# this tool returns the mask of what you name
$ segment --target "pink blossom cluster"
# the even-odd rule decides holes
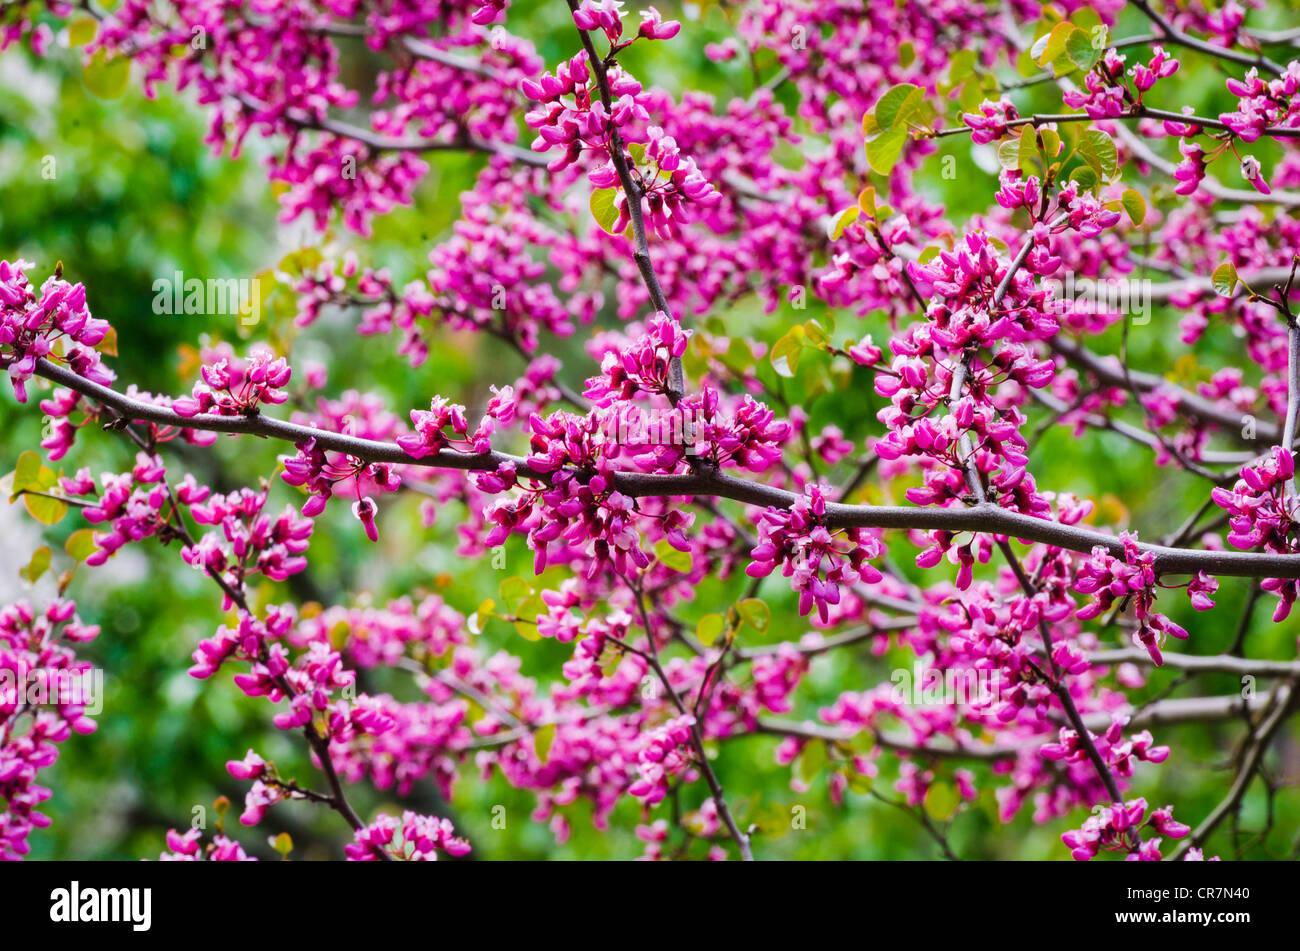
[[[1296,551],[1292,535],[1296,519],[1294,487],[1295,471],[1292,453],[1286,448],[1274,447],[1270,456],[1253,465],[1243,466],[1241,477],[1230,490],[1220,486],[1212,490],[1213,501],[1230,515],[1228,541],[1239,549],[1258,549],[1278,553],[1290,553]],[[1300,591],[1300,582],[1289,579],[1268,578],[1261,581],[1261,587],[1279,597],[1273,618],[1276,623],[1288,617]]]
[[[691,749],[692,731],[696,721],[692,715],[685,715],[672,720],[650,733],[644,748],[638,755],[640,777],[628,789],[629,794],[643,800],[648,807],[659,803],[667,795],[669,782],[681,774],[689,772],[695,752]],[[690,781],[689,773],[685,778]]]
[[[1160,837],[1181,838],[1191,833],[1190,827],[1174,819],[1171,806],[1149,811],[1145,798],[1137,798],[1124,803],[1099,807],[1098,811],[1086,820],[1081,828],[1062,834],[1062,840],[1076,860],[1086,861],[1096,856],[1101,851],[1125,852],[1127,860],[1146,861],[1160,861]],[[1141,838],[1144,830],[1155,837]]]
[[[1080,564],[1074,586],[1075,590],[1085,594],[1097,594],[1097,599],[1079,610],[1076,615],[1081,621],[1094,618],[1109,610],[1117,600],[1125,604],[1131,603],[1138,626],[1132,635],[1135,644],[1146,649],[1157,666],[1162,663],[1161,648],[1168,635],[1183,640],[1189,636],[1186,630],[1163,614],[1152,610],[1158,580],[1153,568],[1154,556],[1152,552],[1139,548],[1135,534],[1126,532],[1120,536],[1124,546],[1124,556],[1122,560],[1113,556],[1102,546],[1094,548],[1091,559]],[[1194,596],[1193,605],[1201,609],[1213,606],[1207,598],[1198,602]]]
[[[0,798],[7,806],[0,814],[0,861],[20,859],[31,850],[27,840],[32,830],[50,825],[50,819],[36,810],[53,792],[36,781],[41,770],[49,768],[59,756],[59,746],[74,734],[86,735],[97,730],[97,725],[86,713],[86,707],[96,699],[77,687],[91,669],[91,664],[77,658],[74,645],[94,640],[101,631],[97,625],[86,625],[77,615],[75,602],[59,598],[40,613],[25,599],[0,607]],[[32,693],[30,686],[43,691],[43,696]]]
[[[766,577],[779,566],[799,596],[799,613],[806,616],[815,606],[822,621],[829,621],[829,606],[840,602],[840,586],[852,587],[861,581],[869,583],[881,581],[882,575],[868,560],[880,556],[882,550],[879,540],[864,529],[828,530],[824,524],[828,501],[821,487],[811,484],[789,509],[767,508],[760,519],[758,544],[751,552],[752,562],[745,572],[753,578]]]
[[[1115,717],[1110,727],[1100,736],[1091,735],[1091,739],[1102,758],[1118,777],[1133,777],[1135,762],[1148,762],[1158,764],[1168,759],[1170,751],[1168,746],[1154,746],[1154,740],[1149,730],[1143,730],[1127,739],[1123,735],[1124,718]],[[1045,744],[1040,751],[1043,757],[1052,761],[1071,761],[1081,763],[1085,761],[1089,754],[1080,741],[1079,735],[1073,730],[1061,728],[1058,742]]]
[[[1223,113],[1218,117],[1244,142],[1254,142],[1264,135],[1269,127],[1300,128],[1300,59],[1290,63],[1283,75],[1267,81],[1259,77],[1257,69],[1252,67],[1242,79],[1230,78],[1226,80],[1227,89],[1239,100],[1236,110]]]
[[[215,835],[211,842],[206,845],[202,842],[202,829],[192,829],[183,834],[169,828],[166,837],[168,851],[163,853],[159,857],[161,861],[257,861],[248,855],[240,844],[222,834]]]
[[[46,359],[65,364],[79,375],[101,384],[111,384],[116,377],[102,364],[100,353],[96,350],[111,329],[108,322],[91,316],[86,303],[86,291],[82,284],[71,284],[61,278],[61,268],[37,289],[32,286],[24,271],[34,266],[29,262],[0,260],[0,370],[6,370],[19,403],[27,400],[26,381],[33,377],[38,359]]]
[[[981,105],[979,114],[963,113],[962,120],[972,131],[971,139],[974,144],[989,144],[1006,135],[1010,127],[1009,123],[1019,118],[1019,114],[1014,104],[1005,97],[995,102],[986,99]]]
[[[1081,108],[1095,119],[1114,119],[1126,114],[1134,104],[1140,107],[1145,93],[1154,87],[1158,80],[1172,76],[1179,69],[1179,61],[1169,56],[1161,46],[1154,46],[1152,58],[1146,65],[1137,63],[1127,71],[1133,80],[1131,89],[1123,82],[1124,68],[1127,58],[1113,49],[1107,51],[1098,66],[1083,78],[1086,91],[1066,90],[1062,95],[1063,102],[1073,108]]]
[[[619,352],[610,351],[606,353],[601,365],[602,376],[589,379],[583,395],[599,406],[606,407],[617,401],[628,401],[640,393],[666,395],[672,382],[669,377],[670,366],[674,358],[680,359],[685,352],[690,334],[667,314],[656,314],[648,321],[645,333],[637,338],[632,346]]]
[[[195,487],[191,481],[178,488],[178,500],[190,506],[190,513],[198,524],[218,527],[220,532],[207,532],[182,550],[182,558],[193,567],[226,579],[237,586],[255,572],[275,581],[282,581],[306,568],[305,555],[314,526],[312,519],[302,516],[292,505],[287,505],[277,517],[265,512],[269,494],[244,488],[228,495],[210,494],[206,487]]]
[[[464,856],[470,852],[470,844],[456,835],[451,822],[447,819],[422,815],[406,810],[400,819],[381,813],[372,823],[356,831],[353,843],[345,847],[347,858],[352,861],[379,861],[383,855],[400,860],[413,861],[436,861],[439,849],[454,857]]]
[[[564,151],[547,165],[554,172],[578,162],[586,151],[599,163],[587,173],[592,185],[606,189],[620,187],[618,163],[630,167],[649,222],[656,232],[670,238],[680,233],[674,222],[689,219],[693,206],[709,207],[720,199],[719,193],[699,172],[693,159],[682,155],[675,139],[650,121],[650,112],[642,98],[642,85],[617,65],[606,67],[608,106],[584,50],[537,81],[525,80],[520,87],[529,99],[540,104],[526,116],[529,126],[539,131],[532,148],[543,153],[557,146]],[[610,59],[636,39],[620,42],[623,31],[621,3],[616,0],[587,1],[573,13],[579,29],[601,29],[610,42]],[[681,28],[675,21],[663,22],[653,7],[647,11],[637,37],[669,40]],[[628,195],[620,192],[614,202],[619,214],[612,230],[617,234],[629,225]],[[628,146],[639,146],[639,156]]]
[[[288,395],[284,388],[292,377],[292,371],[284,357],[277,357],[267,346],[254,349],[246,360],[222,358],[200,367],[201,381],[195,383],[191,397],[173,400],[172,408],[180,415],[190,417],[203,413],[229,416],[254,414],[262,404],[277,405],[286,402]]]

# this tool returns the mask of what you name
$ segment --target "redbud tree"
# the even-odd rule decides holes
[[[506,0],[121,0],[114,6],[25,0],[0,7],[0,46],[80,59],[88,90],[113,95],[129,84],[202,110],[215,156],[256,149],[282,218],[308,237],[261,279],[291,310],[268,340],[207,343],[183,393],[147,393],[112,368],[134,346],[55,246],[42,262],[0,259],[0,365],[18,402],[47,420],[39,447],[5,436],[6,492],[63,543],[33,555],[25,576],[58,575],[57,597],[0,608],[0,671],[13,683],[89,671],[84,645],[103,635],[77,613],[78,590],[131,546],[164,546],[178,569],[204,579],[212,603],[187,673],[264,701],[265,745],[225,749],[225,769],[244,797],[228,823],[170,830],[163,859],[245,860],[279,810],[310,807],[332,817],[334,857],[395,861],[466,855],[476,847],[451,810],[473,784],[501,780],[533,797],[532,821],[563,844],[576,826],[633,825],[645,858],[763,858],[805,820],[797,806],[772,812],[745,783],[756,748],[782,767],[793,796],[820,785],[840,814],[894,806],[924,828],[930,854],[958,857],[963,822],[1047,828],[1043,858],[1201,859],[1207,843],[1231,854],[1249,797],[1286,795],[1268,757],[1287,735],[1300,673],[1291,614],[1300,581],[1300,508],[1293,455],[1300,404],[1300,68],[1293,11],[1258,0],[1081,3],[752,0],[666,11],[609,0],[547,0],[518,11]],[[43,771],[95,740],[86,696],[11,690],[0,698],[0,855],[22,858],[45,825]],[[391,596],[310,585],[322,533],[359,523],[363,558],[383,574],[404,495],[421,501],[422,532],[450,526],[456,563],[527,565],[458,601],[421,585]],[[429,389],[419,406],[331,386],[330,366],[298,358],[293,344],[339,314],[363,337],[385,336]],[[469,159],[475,172],[450,228],[411,250],[419,275],[404,284],[368,252],[374,223],[417,197],[442,163]],[[1110,463],[1044,480],[1043,441],[1056,432],[1141,459],[1149,493],[1181,487],[1154,511],[1088,495]],[[1215,807],[1189,811],[1160,779],[1180,758],[1165,730],[1222,737]],[[484,385],[459,389],[429,357],[437,341],[484,339],[517,360],[479,367]],[[279,447],[275,470],[229,469],[210,479],[200,461],[223,441]],[[673,88],[675,56],[699,46],[727,95]],[[434,787],[446,809],[377,808],[423,787]],[[1130,360],[1130,339],[1158,334],[1168,364]],[[300,770],[273,761],[285,737],[305,751]],[[126,466],[103,468],[105,442],[129,448]],[[542,9],[566,25],[536,43]],[[729,32],[705,43],[704,18]],[[1241,616],[1215,607],[1232,590]]]

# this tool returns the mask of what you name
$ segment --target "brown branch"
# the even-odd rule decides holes
[[[514,464],[519,477],[547,483],[552,474],[534,471],[523,457],[497,452],[471,453],[444,450],[416,461],[396,444],[348,436],[286,422],[260,413],[240,416],[201,414],[187,418],[163,407],[133,399],[42,358],[37,361],[37,374],[114,408],[126,418],[179,428],[270,437],[297,444],[311,439],[323,450],[347,454],[365,462],[381,462],[463,471],[494,471],[504,463]],[[957,508],[829,504],[824,521],[829,528],[848,527],[990,532],[1086,554],[1099,546],[1116,557],[1124,557],[1124,544],[1119,538],[1093,530],[1032,517],[986,503]],[[754,505],[790,509],[800,497],[792,492],[729,475],[712,468],[677,474],[618,472],[612,477],[614,487],[630,497],[720,497]],[[1156,571],[1167,574],[1192,574],[1201,571],[1222,576],[1300,578],[1300,555],[1191,549],[1139,543],[1139,550],[1152,553]]]

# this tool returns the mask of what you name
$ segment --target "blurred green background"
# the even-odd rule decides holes
[[[99,101],[84,88],[77,54],[59,46],[42,62],[16,47],[0,57],[0,257],[31,259],[37,283],[62,260],[66,278],[86,283],[93,312],[117,327],[121,355],[111,362],[121,383],[173,394],[189,390],[186,353],[206,341],[273,339],[282,345],[292,337],[288,296],[277,292],[273,313],[245,339],[234,318],[154,316],[152,282],[175,272],[213,278],[252,276],[315,236],[281,225],[260,161],[268,145],[252,138],[239,161],[213,156],[202,142],[207,122],[196,105],[165,88],[151,101],[133,86],[122,100]],[[222,620],[211,584],[181,562],[175,549],[134,545],[101,571],[82,571],[71,589],[84,619],[102,624],[103,633],[83,654],[106,671],[106,699],[96,735],[71,739],[41,781],[55,790],[45,809],[54,825],[32,835],[33,857],[131,859],[158,854],[167,827],[184,828],[219,795],[243,799],[223,765],[253,747],[301,777],[310,773],[300,744],[271,728],[268,704],[243,697],[226,676],[200,683],[186,675],[190,653]],[[755,843],[764,858],[934,858],[940,851],[915,819],[881,801],[851,791],[842,807],[830,802],[824,774],[805,791],[791,789],[789,768],[773,764],[774,739],[759,737],[725,744],[715,765],[740,818],[774,827]],[[502,572],[454,556],[457,510],[447,507],[432,530],[421,530],[415,498],[385,505],[380,545],[370,547],[342,505],[317,524],[306,588],[340,598],[367,589],[376,603],[414,590],[436,590],[466,615],[496,591]],[[524,363],[503,347],[475,336],[438,339],[425,366],[412,370],[388,338],[358,338],[345,319],[323,320],[292,340],[293,355],[327,362],[331,396],[353,387],[380,393],[400,415],[438,393],[470,403],[491,384],[514,380]],[[640,854],[638,806],[625,801],[604,833],[592,827],[585,804],[568,808],[573,837],[558,847],[546,825],[530,822],[533,795],[479,778],[470,766],[447,804],[425,783],[406,800],[358,789],[359,812],[407,807],[451,815],[480,858],[628,857]],[[1114,435],[1074,436],[1056,427],[1036,444],[1031,467],[1043,487],[1095,498],[1103,521],[1153,537],[1178,525],[1205,497],[1196,479],[1154,468],[1149,453]],[[377,220],[372,242],[334,236],[358,248],[364,262],[390,266],[398,285],[425,270],[428,248],[446,233],[482,159],[438,155],[412,206]],[[1156,804],[1175,803],[1178,818],[1194,823],[1210,811],[1231,783],[1230,754],[1243,730],[1237,724],[1161,728],[1156,739],[1175,748],[1163,767],[1142,766],[1133,791]],[[747,65],[709,63],[703,45],[733,35],[723,9],[713,7],[686,28],[696,40],[656,45],[652,62],[635,49],[627,64],[646,83],[742,96],[753,88]],[[1058,836],[1084,815],[1035,826],[1027,805],[1008,828],[999,823],[986,771],[976,768],[983,796],[951,821],[949,842],[965,858],[1067,858]],[[855,441],[880,432],[869,374],[809,358],[797,381],[786,381],[786,396],[811,410],[814,427],[833,420]],[[1290,855],[1300,817],[1300,749],[1294,724],[1269,765],[1279,793],[1268,797],[1257,782],[1246,799],[1241,826],[1246,833],[1274,819],[1267,837],[1241,837],[1247,858]],[[960,220],[989,206],[997,180],[971,160],[969,142],[954,136],[927,160],[917,179]],[[811,718],[842,691],[872,687],[912,660],[899,652],[873,658],[865,648],[820,658],[800,691],[796,718]],[[274,808],[261,828],[234,833],[255,855],[273,856],[266,837],[284,829],[295,839],[294,857],[338,857],[346,837],[336,816],[300,804]],[[17,573],[43,536],[59,558],[75,519],[45,530],[17,507],[0,508],[0,598],[48,598],[48,579],[30,592]],[[281,445],[223,439],[212,453],[186,452],[171,468],[228,484],[248,484],[273,475]],[[1232,643],[1249,584],[1228,579],[1214,611],[1197,617],[1176,594],[1160,603],[1193,634],[1188,651],[1214,654]],[[562,4],[531,1],[512,5],[511,25],[525,24],[549,65],[573,54],[575,39]],[[1134,366],[1165,373],[1183,356],[1175,312],[1165,309],[1130,335]],[[41,416],[34,404],[18,407],[7,384],[0,387],[0,473],[40,439]],[[506,646],[523,658],[525,674],[556,677],[569,649],[553,643],[525,643],[501,624],[482,635],[484,646]],[[1189,54],[1177,86],[1201,112],[1217,113],[1229,100],[1218,69]],[[1297,620],[1272,626],[1265,598],[1245,637],[1251,656],[1295,659]],[[769,315],[745,300],[726,315],[728,330],[775,341],[789,324],[817,316],[818,307]],[[133,457],[121,440],[86,431],[62,467],[121,471]],[[1231,333],[1212,330],[1177,369],[1182,378],[1244,360]],[[747,579],[705,583],[682,613],[692,620],[738,598]],[[802,634],[788,587],[775,577],[762,587],[778,618],[772,637]],[[566,362],[567,381],[577,385],[592,370],[576,339],[543,342]],[[883,317],[842,315],[836,339],[889,336]],[[1172,694],[1231,693],[1239,687],[1231,677],[1204,677]],[[511,541],[508,573],[530,574],[531,554]],[[1158,671],[1140,696],[1154,696],[1173,685],[1177,675]],[[896,762],[887,758],[876,789],[892,799]],[[1211,841],[1207,854],[1234,855],[1227,825]],[[792,808],[807,807],[807,830],[782,832]],[[943,180],[939,163],[948,153],[958,157],[958,179]],[[900,499],[903,485],[871,488],[872,500]],[[492,808],[507,806],[506,829],[492,828]],[[1045,89],[1018,98],[1051,109]],[[295,496],[277,482],[273,508]],[[47,155],[57,163],[52,181],[41,175]],[[894,560],[912,565],[900,538]],[[705,794],[701,783],[685,804],[693,808]],[[1114,333],[1095,349],[1117,352]]]

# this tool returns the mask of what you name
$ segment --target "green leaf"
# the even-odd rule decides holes
[[[1020,138],[1007,138],[999,142],[997,148],[997,156],[1000,166],[1009,171],[1019,168],[1021,143]]]
[[[1234,293],[1239,280],[1234,263],[1230,260],[1225,260],[1212,272],[1212,285],[1217,295],[1230,298]]]
[[[281,832],[272,839],[271,843],[274,850],[282,856],[282,859],[286,859],[293,848],[293,842],[291,836],[286,832]]]
[[[906,128],[901,126],[885,134],[872,139],[866,142],[865,150],[869,165],[876,174],[889,175],[901,156],[903,147],[908,138]]]
[[[815,318],[806,322],[803,326],[805,338],[809,345],[816,347],[821,347],[829,343],[831,339],[830,335],[820,324]]]
[[[1084,30],[1091,33],[1094,28],[1101,25],[1101,20],[1096,11],[1088,7],[1083,7],[1071,14],[1071,21]]]
[[[1081,165],[1072,171],[1069,177],[1072,181],[1076,182],[1082,189],[1090,189],[1095,187],[1098,183],[1098,177],[1096,172],[1092,168],[1087,165]]]
[[[703,616],[697,624],[696,633],[697,639],[706,646],[711,646],[721,634],[725,628],[726,624],[722,615],[714,613]]]
[[[61,500],[41,495],[34,495],[29,492],[23,496],[25,505],[31,516],[46,525],[56,525],[68,513],[68,505]]]
[[[13,489],[15,493],[30,487],[35,487],[42,467],[41,456],[33,450],[26,450],[19,456],[14,473]]]
[[[809,783],[818,776],[827,763],[828,758],[825,742],[814,740],[806,745],[798,758],[797,769],[799,776],[805,783]]]
[[[995,91],[987,91],[982,87],[982,83],[968,80],[961,84],[961,90],[959,94],[959,101],[963,111],[975,114],[979,114],[981,104],[985,99],[996,98]]]
[[[527,640],[536,641],[541,639],[540,635],[537,630],[536,618],[549,610],[540,596],[534,595],[527,599],[516,609],[515,614],[518,619],[515,624],[516,631]]]
[[[970,49],[963,49],[954,53],[950,61],[948,80],[950,88],[954,88],[968,77],[974,73],[977,60],[975,51]]]
[[[860,205],[851,205],[839,212],[832,220],[827,229],[828,237],[832,240],[838,240],[842,235],[846,227],[856,221],[862,211]]]
[[[922,102],[923,92],[917,85],[906,83],[894,86],[885,92],[877,102],[873,112],[881,130],[887,132],[895,128],[896,124],[905,121],[908,116]]]
[[[770,608],[766,602],[757,598],[749,598],[741,601],[737,607],[739,614],[744,621],[760,633],[766,633],[770,625]]]
[[[89,529],[79,529],[71,534],[65,542],[65,552],[79,562],[83,562],[97,550],[93,531]]]
[[[540,761],[544,764],[548,761],[549,753],[556,735],[556,726],[553,722],[539,728],[534,734],[533,743],[535,751]]]
[[[1124,191],[1121,198],[1121,203],[1133,224],[1140,227],[1146,217],[1146,204],[1142,195],[1134,189],[1130,188]]]
[[[673,547],[671,543],[664,539],[658,542],[655,547],[655,554],[659,561],[674,571],[686,574],[692,570],[693,562],[691,552],[682,552]]]
[[[521,577],[515,576],[504,579],[499,586],[499,592],[506,609],[509,613],[516,614],[520,605],[532,595],[533,591],[531,584]]]
[[[1036,131],[1033,126],[1028,124],[1023,127],[1019,138],[1018,161],[1018,168],[1026,175],[1033,175],[1041,172]]]
[[[1118,155],[1114,141],[1105,133],[1097,129],[1087,128],[1079,139],[1078,150],[1081,157],[1097,175],[1099,182],[1108,182],[1116,172]]]
[[[937,782],[932,784],[926,794],[924,801],[924,808],[931,818],[940,821],[945,821],[953,816],[961,802],[960,794],[949,784],[945,782]]]
[[[86,87],[92,94],[103,99],[115,99],[121,97],[127,87],[130,71],[130,58],[123,56],[109,58],[105,50],[99,49],[84,69],[83,80]]]
[[[75,48],[89,44],[97,34],[98,23],[92,16],[84,15],[72,20],[68,26],[68,43],[71,48]]]
[[[1075,28],[1068,33],[1065,44],[1065,51],[1069,60],[1085,72],[1092,69],[1099,62],[1105,47],[1097,48],[1092,39],[1091,35],[1083,30]]]
[[[924,102],[924,90],[912,84],[899,84],[886,91],[877,102],[875,108],[864,117],[863,130],[867,157],[872,170],[886,176],[897,162],[908,136],[908,120],[920,110]]]
[[[590,200],[590,207],[594,218],[599,226],[608,233],[614,234],[614,226],[619,216],[615,204],[618,193],[617,188],[606,188],[593,191]]]
[[[19,571],[20,577],[34,585],[48,569],[51,563],[51,550],[46,546],[42,546],[34,552],[31,559],[27,565]]]
[[[778,375],[787,378],[792,378],[796,372],[803,346],[803,329],[800,325],[792,328],[773,346],[770,356],[770,361],[773,368]]]
[[[1015,64],[1017,72],[1022,78],[1030,78],[1036,75],[1039,71],[1036,59],[1033,54],[1032,49],[1026,49],[1020,53],[1016,60]]]
[[[1039,65],[1045,67],[1053,63],[1066,52],[1069,36],[1078,29],[1068,22],[1060,22],[1050,32],[1035,42],[1031,49],[1031,54]]]

